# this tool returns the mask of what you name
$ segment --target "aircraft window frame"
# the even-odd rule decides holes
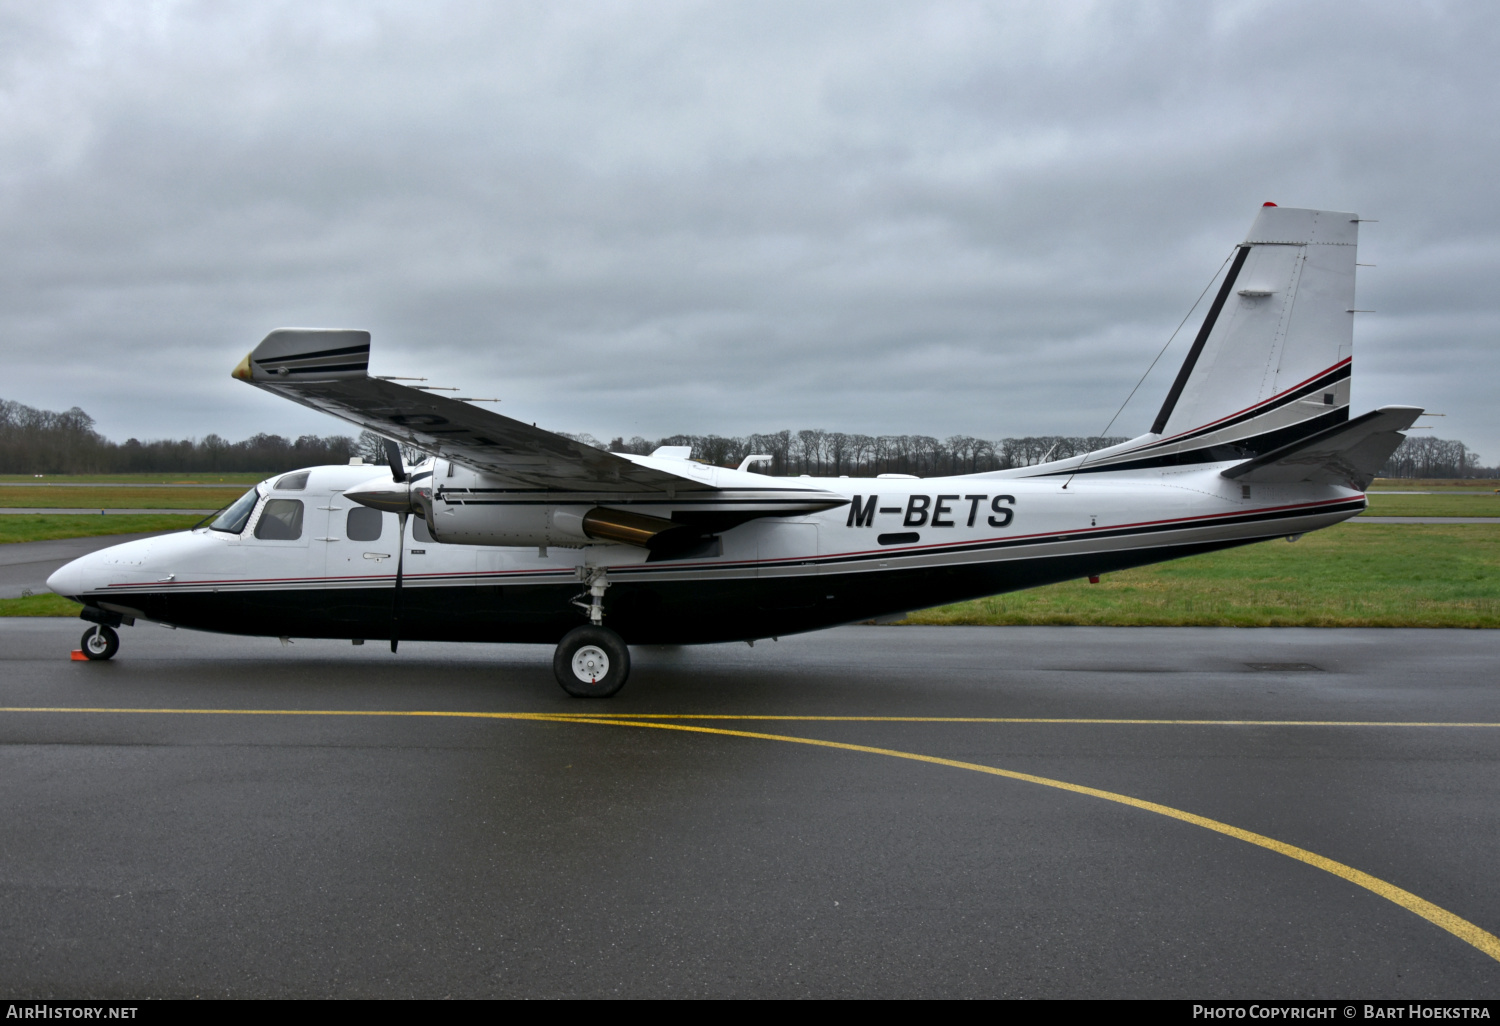
[[[345,525],[345,538],[350,541],[368,542],[377,541],[383,536],[386,526],[386,517],[382,511],[361,505],[356,505],[347,510]],[[356,533],[356,518],[370,523],[372,514],[376,532],[372,535],[368,534],[367,529],[361,528],[365,533]]]
[[[262,496],[258,483],[228,507],[208,525],[210,530],[241,536],[252,519]],[[247,499],[252,500],[245,506]],[[226,526],[219,526],[227,522]],[[230,521],[231,517],[237,518]]]
[[[302,471],[287,474],[278,478],[273,487],[275,490],[286,491],[301,491],[306,490],[311,471]]]
[[[302,538],[305,515],[305,504],[301,499],[271,498],[266,500],[257,519],[253,533],[255,538],[262,541],[297,541]],[[279,511],[273,512],[272,508],[280,504],[296,507],[289,522]],[[270,533],[272,532],[291,532],[289,533]],[[261,533],[264,529],[269,533]]]

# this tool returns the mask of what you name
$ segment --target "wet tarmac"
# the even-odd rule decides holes
[[[555,686],[544,647],[405,644],[395,657],[381,646],[223,637],[135,626],[112,663],[69,662],[81,622],[0,620],[0,991],[30,997],[287,996],[1490,997],[1500,988],[1500,831],[1500,631],[853,627],[755,645],[636,650],[632,681],[613,701],[571,701]]]

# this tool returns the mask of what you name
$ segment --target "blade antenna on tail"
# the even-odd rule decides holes
[[[1240,248],[1236,247],[1230,251],[1178,325],[1101,433],[1100,437],[1107,436],[1110,429],[1175,339],[1221,273]],[[1065,490],[1087,461],[1089,454],[1086,454],[1061,487]]]

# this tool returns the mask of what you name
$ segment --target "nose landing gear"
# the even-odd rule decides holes
[[[118,634],[108,625],[98,624],[85,631],[81,639],[81,650],[88,661],[103,661],[112,658],[118,650],[120,642]]]

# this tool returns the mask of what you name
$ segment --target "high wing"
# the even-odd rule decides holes
[[[331,329],[279,329],[271,332],[232,372],[235,378],[484,474],[500,487],[548,493],[554,497],[575,496],[597,502],[641,500],[649,495],[675,499],[694,493],[755,508],[751,516],[785,515],[829,509],[847,503],[847,499],[821,489],[781,486],[759,487],[760,475],[733,475],[757,486],[722,488],[695,472],[710,469],[685,461],[651,460],[647,466],[465,402],[367,375],[370,346],[369,331]],[[735,500],[733,493],[754,492],[754,496]],[[672,463],[681,463],[683,472],[676,473]]]
[[[1319,484],[1337,484],[1363,491],[1406,436],[1399,433],[1408,428],[1423,411],[1418,407],[1386,406],[1223,471],[1222,477],[1249,482],[1284,484],[1307,482]]]

